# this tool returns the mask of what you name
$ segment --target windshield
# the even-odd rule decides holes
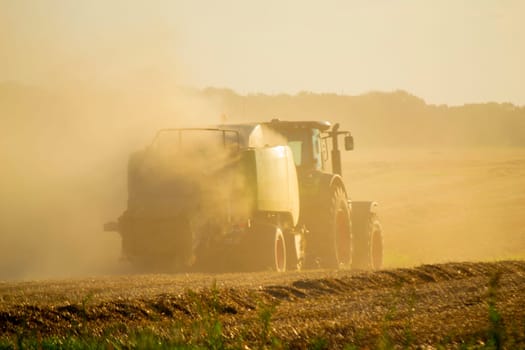
[[[291,129],[282,130],[283,135],[287,136],[288,144],[292,151],[295,165],[300,169],[306,169],[313,168],[320,171],[322,167],[321,152],[321,148],[319,135],[320,133],[318,129],[300,128],[289,128]]]
[[[289,141],[287,145],[291,148],[294,160],[294,162],[296,166],[300,166],[302,163],[302,154],[303,142],[301,141]]]

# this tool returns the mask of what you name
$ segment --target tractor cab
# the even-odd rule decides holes
[[[342,134],[345,135],[345,149],[349,150],[353,149],[353,139],[349,132],[343,131],[339,131],[339,124],[336,124],[332,127],[331,123],[326,121],[282,121],[274,119],[267,125],[272,129],[285,136],[292,151],[295,164],[299,174],[311,173],[313,171],[330,172],[330,163],[332,172],[336,174],[341,174],[340,153],[338,143],[338,136]],[[332,139],[331,145],[327,140]]]
[[[323,131],[329,130],[330,126],[330,122],[303,122],[281,121],[277,119],[273,119],[268,125],[271,129],[276,131],[287,139],[288,145],[291,149],[298,172],[303,173],[313,171],[324,171],[327,165],[327,148],[325,143],[321,136]]]

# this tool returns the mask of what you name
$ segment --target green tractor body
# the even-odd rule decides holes
[[[266,123],[223,125],[211,128],[171,129],[160,130],[152,145],[130,157],[128,172],[128,206],[117,222],[106,224],[106,230],[117,231],[122,235],[122,256],[135,265],[147,269],[177,271],[195,270],[204,271],[230,271],[272,269],[279,271],[304,267],[336,267],[350,266],[355,256],[353,267],[365,268],[378,267],[379,258],[374,258],[370,230],[362,229],[364,238],[357,241],[360,248],[371,252],[355,251],[356,238],[352,232],[352,210],[341,175],[341,165],[338,136],[345,134],[345,149],[353,149],[353,140],[348,132],[340,132],[337,125],[332,128],[329,122],[293,122],[274,120]],[[360,221],[373,221],[373,213],[363,209]],[[372,202],[360,202],[359,207],[373,207]]]

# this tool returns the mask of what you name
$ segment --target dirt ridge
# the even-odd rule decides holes
[[[255,283],[250,287],[231,287],[223,288],[217,285],[192,291],[191,277],[184,292],[177,294],[165,293],[161,290],[154,290],[146,297],[122,297],[115,293],[113,300],[97,300],[93,292],[97,290],[97,282],[92,283],[91,290],[84,290],[86,297],[80,301],[71,300],[52,304],[33,302],[29,297],[25,302],[13,304],[9,302],[9,295],[4,292],[0,304],[0,332],[6,334],[19,332],[21,328],[38,331],[45,334],[51,334],[69,332],[75,328],[71,325],[87,324],[93,326],[109,323],[128,323],[155,322],[172,319],[195,318],[202,312],[202,308],[209,308],[211,304],[219,314],[230,315],[245,314],[256,309],[261,304],[297,303],[306,300],[313,302],[320,298],[381,290],[397,290],[408,287],[413,288],[427,284],[446,284],[456,280],[471,280],[473,284],[485,284],[490,277],[496,273],[512,277],[525,285],[525,261],[505,261],[490,263],[451,263],[369,272],[344,271],[341,276],[317,278],[304,278],[287,280],[286,275],[276,276],[280,282],[262,286]],[[17,283],[8,283],[11,294],[16,293]],[[64,294],[63,299],[67,300],[68,296]],[[220,280],[220,275],[213,277]]]

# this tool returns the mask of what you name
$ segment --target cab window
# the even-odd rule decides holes
[[[322,156],[321,152],[320,135],[320,131],[317,129],[313,129],[312,136],[312,144],[313,148],[312,153],[314,166],[316,170],[321,170],[322,168]]]
[[[309,169],[322,170],[323,159],[320,138],[320,131],[317,129],[298,128],[292,131],[288,131],[286,134],[288,138],[288,144],[292,151],[295,164],[298,168],[306,170]]]
[[[301,166],[302,164],[302,154],[303,142],[301,141],[294,140],[288,142],[288,146],[291,148],[294,160],[294,162],[296,166]]]

